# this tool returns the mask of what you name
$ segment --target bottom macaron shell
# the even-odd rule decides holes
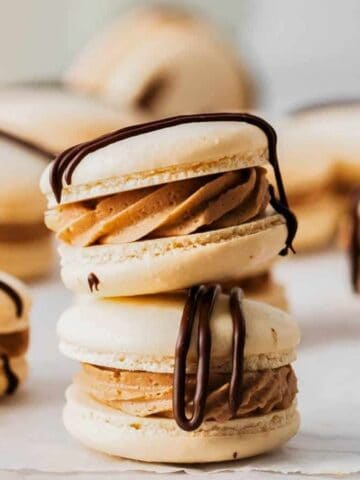
[[[12,275],[19,277],[23,279],[39,277],[49,272],[53,263],[54,257],[54,249],[51,234],[37,239],[25,242],[0,242],[0,269],[5,271]]]
[[[239,459],[254,456],[271,450],[279,446],[296,434],[300,422],[298,413],[294,405],[287,410],[278,411],[262,416],[233,420],[224,423],[206,422],[195,432],[185,432],[178,428],[174,420],[162,418],[144,418],[127,415],[119,411],[100,404],[73,385],[67,390],[67,401],[63,416],[65,427],[72,436],[90,448],[112,455],[149,462],[190,463],[204,463]]]
[[[273,260],[284,246],[286,235],[286,228],[283,217],[278,214],[235,227],[184,236],[150,240],[116,245],[99,245],[85,248],[71,247],[64,245],[59,248],[62,259],[62,279],[68,288],[77,293],[89,293],[90,288],[94,295],[105,297],[142,295],[177,290],[201,283],[229,281],[235,278],[244,278],[254,273],[258,273]],[[89,284],[89,274],[95,275],[98,281],[93,289]]]

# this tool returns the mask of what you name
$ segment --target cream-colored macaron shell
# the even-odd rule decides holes
[[[0,334],[10,333],[20,331],[27,328],[29,321],[28,322],[29,311],[31,307],[31,299],[27,288],[21,281],[5,272],[0,272],[0,281],[12,288],[20,297],[22,305],[22,313],[20,317],[17,316],[16,307],[14,302],[8,294],[0,287]]]
[[[201,283],[229,281],[254,275],[266,269],[270,263],[284,247],[287,234],[287,230],[284,219],[281,215],[274,214],[264,218],[237,226],[183,236],[165,238],[113,245],[98,245],[84,248],[65,245],[59,247],[62,267],[61,273],[65,286],[76,293],[90,293],[88,279],[92,272],[99,280],[98,289],[93,289],[92,294],[105,297],[138,295],[170,291],[184,288]]]
[[[294,404],[287,410],[275,411],[265,415],[233,420],[222,423],[210,421],[204,422],[200,428],[190,434],[180,429],[172,419],[150,417],[146,418],[134,417],[101,404],[80,390],[75,386],[71,386],[66,393],[67,401],[63,416],[65,427],[71,435],[90,448],[109,454],[137,460],[153,462],[196,463],[224,461],[245,458],[269,451],[281,445],[295,435],[299,427],[299,417]]]
[[[0,135],[0,224],[25,224],[37,222],[42,222],[46,203],[44,198],[39,189],[39,180],[42,173],[48,162],[47,158],[5,138]]]
[[[18,357],[12,357],[9,359],[9,363],[12,373],[15,374],[19,382],[19,384],[23,383],[26,379],[28,374],[28,364],[26,359],[23,355]],[[3,369],[3,362],[0,357],[0,397],[5,394],[8,387],[8,379]]]
[[[80,54],[66,75],[65,80],[72,88],[101,96],[115,105],[139,108],[153,117],[163,117],[181,113],[188,113],[204,111],[217,111],[228,108],[239,108],[247,106],[249,98],[249,77],[232,48],[219,37],[218,33],[204,22],[184,12],[167,8],[148,7],[136,10],[116,20],[90,42]],[[141,99],[150,98],[148,102]]]
[[[109,106],[104,105],[99,101],[65,90],[46,87],[11,87],[0,90],[0,127],[36,143],[51,152],[58,153],[71,146],[139,121],[139,116],[127,111],[122,112],[116,111]]]
[[[184,293],[179,294],[97,300],[93,299],[79,303],[63,313],[58,324],[58,332],[62,353],[76,360],[101,366],[130,370],[140,370],[172,373],[174,368],[175,345],[186,297]],[[249,300],[243,300],[243,310],[246,324],[245,369],[252,370],[280,367],[289,363],[295,359],[295,349],[299,342],[299,329],[289,315],[283,311],[261,303]],[[213,370],[226,371],[231,369],[233,325],[229,307],[229,295],[220,295],[216,302],[210,324],[212,335],[212,366]],[[196,350],[196,338],[194,334],[188,356],[188,367],[190,372],[196,368],[197,359]]]
[[[164,183],[255,166],[266,165],[268,158],[268,142],[265,134],[260,128],[243,122],[229,121],[195,122],[160,129],[115,142],[86,155],[76,167],[72,176],[71,185],[63,185],[62,196],[62,204]],[[51,165],[44,171],[41,181],[41,189],[48,197],[50,207],[56,205],[50,182]]]

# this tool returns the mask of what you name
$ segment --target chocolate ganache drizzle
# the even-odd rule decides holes
[[[197,114],[177,116],[137,125],[130,126],[102,136],[94,140],[77,145],[66,150],[56,157],[50,172],[50,183],[57,202],[61,202],[63,183],[70,185],[74,171],[84,157],[97,150],[117,142],[142,134],[183,124],[205,122],[219,122],[223,121],[236,122],[241,122],[253,125],[261,129],[267,137],[269,153],[269,163],[273,166],[279,198],[276,197],[274,187],[269,188],[271,198],[270,202],[274,209],[285,217],[288,233],[284,248],[278,254],[286,255],[289,249],[294,251],[292,244],[297,228],[297,221],[294,213],[290,210],[279,166],[276,149],[277,139],[276,133],[272,126],[263,119],[254,115],[245,113],[210,113],[208,114]]]
[[[32,152],[40,155],[44,157],[48,160],[52,160],[54,158],[54,154],[45,149],[41,147],[37,144],[27,140],[19,136],[4,130],[0,129],[0,138],[3,138],[10,142],[18,145]]]
[[[175,355],[175,363],[173,385],[173,415],[180,428],[187,431],[193,431],[201,425],[204,419],[210,372],[211,344],[211,336],[210,321],[216,299],[221,290],[219,285],[211,286],[199,285],[189,290],[182,317],[178,334]],[[242,292],[239,287],[235,287],[231,290],[229,304],[233,322],[232,369],[229,392],[229,406],[231,414],[235,416],[242,400],[242,391],[245,337],[245,321],[241,306],[242,298]],[[192,334],[198,313],[197,351],[198,361],[195,392],[192,402],[193,408],[191,416],[187,418],[186,411],[186,359],[190,346]]]

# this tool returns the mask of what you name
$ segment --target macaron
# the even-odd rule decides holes
[[[321,248],[332,243],[335,239],[342,219],[349,206],[349,200],[353,191],[360,185],[360,143],[357,132],[360,119],[360,108],[359,103],[334,104],[305,108],[292,117],[285,120],[278,126],[279,144],[279,157],[290,202],[298,218],[299,224],[299,229],[296,241],[296,248],[301,251]]]
[[[251,300],[243,300],[238,289],[232,290],[230,295],[220,294],[216,287],[206,288],[202,286],[191,289],[188,294],[158,295],[117,299],[92,299],[72,307],[63,313],[58,326],[62,354],[81,362],[81,370],[67,392],[63,418],[66,428],[71,435],[90,448],[109,454],[142,461],[182,463],[199,463],[240,459],[269,451],[279,446],[295,435],[299,427],[299,417],[296,407],[297,380],[291,365],[296,356],[295,351],[299,341],[298,327],[285,312]],[[201,320],[195,320],[197,310]]]
[[[83,142],[130,124],[139,123],[139,115],[129,111],[116,111],[112,108],[95,99],[78,94],[59,87],[41,87],[35,86],[21,86],[7,87],[0,90],[0,128],[35,143],[51,153],[58,153],[75,144]]]
[[[92,39],[79,54],[65,76],[65,83],[72,89],[100,96],[116,106],[136,109],[152,118],[158,118],[183,113],[191,113],[247,108],[251,105],[254,99],[254,87],[249,74],[233,47],[227,43],[216,29],[203,20],[180,9],[166,6],[140,8],[117,19]]]
[[[289,208],[276,157],[276,136],[271,126],[261,118],[247,114],[226,113],[222,114],[186,115],[126,128],[64,152],[45,170],[41,182],[41,189],[48,199],[48,209],[45,219],[47,226],[56,233],[62,244],[59,249],[62,263],[62,277],[66,286],[77,293],[91,293],[101,297],[138,295],[177,290],[201,283],[232,282],[267,271],[273,260],[280,253],[285,255],[290,248],[296,231],[296,219]],[[268,183],[265,167],[270,165],[274,168],[278,198],[273,186]]]
[[[28,348],[29,338],[29,313],[31,302],[28,292],[24,284],[15,278],[3,272],[0,272],[0,396],[12,395],[27,376],[27,368],[26,353]]]
[[[27,141],[20,137],[0,129],[0,166],[1,170],[0,179],[0,269],[4,270],[11,274],[24,278],[30,278],[44,275],[51,269],[53,258],[53,250],[50,232],[46,228],[43,221],[43,217],[46,204],[38,186],[40,175],[53,156],[50,152],[35,144]]]

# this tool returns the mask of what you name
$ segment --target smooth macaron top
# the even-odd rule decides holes
[[[70,186],[63,182],[62,203],[66,203],[174,181],[266,164],[268,159],[267,139],[265,133],[256,126],[237,121],[219,121],[199,122],[195,121],[172,126],[126,138],[97,149],[84,156],[73,172]],[[52,164],[43,173],[41,181],[41,189],[48,197],[50,205],[54,204],[54,197],[50,183],[50,175]]]
[[[29,311],[31,306],[31,299],[27,287],[20,281],[16,278],[4,272],[0,272],[0,334],[15,332],[27,328]]]
[[[48,157],[9,139],[2,136],[0,132],[0,224],[9,224],[20,223],[24,224],[38,222],[42,222],[43,214],[46,204],[38,185],[41,174],[45,167],[48,161]]]
[[[58,325],[61,349],[64,354],[81,361],[109,367],[133,370],[144,370],[164,372],[172,372],[174,366],[175,344],[185,302],[185,294],[180,294],[103,300],[88,299],[80,302],[63,313]],[[285,312],[261,303],[248,300],[243,300],[243,310],[246,324],[245,367],[249,369],[276,368],[289,363],[295,358],[294,350],[299,342],[299,331],[297,326]],[[231,358],[233,329],[229,306],[229,296],[221,295],[216,302],[210,323],[212,334],[212,359],[214,367],[221,371],[231,369]],[[194,334],[188,356],[189,370],[196,364],[196,338]]]
[[[120,112],[92,98],[86,97],[61,88],[39,87],[19,87],[3,88],[0,92],[0,128],[21,136],[38,144],[49,151],[57,153],[72,145],[86,141],[108,132],[139,121],[137,115],[128,111]]]

